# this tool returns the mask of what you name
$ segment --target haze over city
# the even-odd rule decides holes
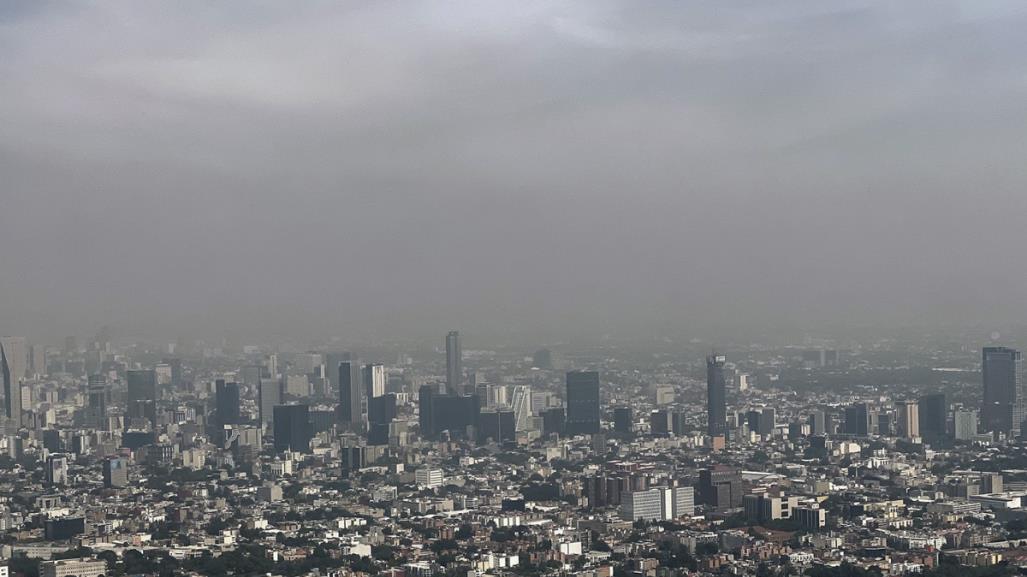
[[[584,335],[711,337],[757,331],[823,332],[858,327],[975,326],[1018,323],[1027,304],[1027,274],[1016,258],[1025,242],[1027,127],[1027,7],[1018,2],[839,2],[658,2],[640,6],[620,2],[68,3],[17,1],[0,4],[0,156],[1,332],[58,339],[109,325],[130,336],[432,337],[453,326],[471,333],[559,339]]]

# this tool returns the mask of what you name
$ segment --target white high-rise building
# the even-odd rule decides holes
[[[694,514],[694,489],[690,487],[679,487],[671,488],[663,487],[648,490],[631,492],[622,497],[621,517],[626,520],[670,520]]]
[[[515,423],[515,431],[520,432],[530,430],[532,422],[531,420],[532,410],[532,395],[529,387],[521,385],[513,388],[512,400],[511,405],[514,413]]]
[[[363,380],[366,392],[366,398],[373,398],[383,396],[385,392],[387,377],[384,364],[368,364],[364,366]]]
[[[428,467],[415,470],[415,481],[418,486],[429,488],[433,488],[442,486],[444,479],[443,470],[436,468],[426,468]]]

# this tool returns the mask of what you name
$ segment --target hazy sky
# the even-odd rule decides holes
[[[447,330],[545,335],[701,333],[745,328],[1020,322],[1027,307],[1027,224],[1027,2],[1013,1],[610,2],[602,0],[489,2],[46,2],[15,0],[0,5],[0,334],[86,334],[103,322],[135,334],[441,335]]]

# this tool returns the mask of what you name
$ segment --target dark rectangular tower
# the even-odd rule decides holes
[[[279,405],[274,408],[274,446],[276,451],[293,451],[309,453],[312,428],[309,417],[309,409],[307,405]]]
[[[720,436],[725,434],[727,428],[726,383],[724,372],[726,357],[722,355],[711,355],[706,358],[707,368],[707,404],[708,434],[712,436]]]
[[[359,362],[352,360],[340,362],[337,366],[339,398],[339,421],[343,428],[355,432],[363,432],[363,403],[364,387]]]
[[[1022,389],[1022,360],[1020,351],[1005,347],[985,347],[982,352],[982,371],[983,399],[981,411],[981,425],[984,431],[1008,433],[1012,431],[1019,431],[1023,417],[1024,395]]]
[[[220,426],[240,423],[240,392],[239,385],[234,382],[230,382],[226,383],[223,379],[217,379],[215,385],[215,404],[217,423]]]
[[[565,430],[568,435],[585,434],[592,434],[600,432],[600,386],[599,373],[595,371],[574,371],[566,373],[566,411]]]
[[[463,393],[463,376],[461,339],[458,331],[450,331],[446,337],[446,393],[451,395]]]

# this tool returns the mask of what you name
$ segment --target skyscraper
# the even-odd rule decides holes
[[[338,370],[340,363],[350,361],[352,356],[349,352],[336,351],[334,352],[328,352],[324,353],[327,377],[331,389],[335,389],[337,392],[339,376]]]
[[[463,393],[463,383],[462,350],[460,336],[458,331],[450,331],[446,337],[446,383],[447,389],[444,393],[451,394],[459,394]]]
[[[218,379],[215,384],[215,407],[216,411],[217,425],[221,426],[233,424],[238,424],[240,421],[240,394],[239,385],[234,382],[227,383],[222,379]]]
[[[376,363],[374,364],[368,364],[363,367],[363,381],[367,398],[369,399],[381,396],[385,394],[386,380],[386,374],[384,365]]]
[[[708,434],[712,436],[724,435],[727,429],[726,382],[724,372],[724,367],[726,363],[726,357],[722,355],[711,355],[706,358],[707,366],[707,404]]]
[[[7,355],[7,360],[13,383],[19,383],[25,379],[27,375],[29,356],[29,351],[26,337],[6,336],[0,339],[0,345],[2,345]]]
[[[156,408],[157,388],[156,371],[152,370],[129,370],[126,374],[128,392],[127,397],[127,415],[129,419],[126,425],[130,425],[130,421],[134,419],[144,419],[149,422],[152,428],[156,430]]]
[[[870,421],[870,413],[869,406],[865,403],[858,403],[845,408],[844,417],[844,432],[851,435],[860,436],[868,436],[871,430]]]
[[[21,386],[12,376],[9,362],[6,355],[6,347],[0,341],[0,372],[2,372],[4,392],[5,415],[8,424],[8,428],[15,431],[21,427],[22,421],[22,403]]]
[[[613,412],[614,430],[621,433],[629,433],[632,431],[633,419],[633,409],[629,406],[620,406],[614,408]]]
[[[388,393],[368,399],[368,425],[367,440],[369,445],[386,445],[389,441],[390,424],[397,415],[397,397],[395,393]]]
[[[1005,347],[985,347],[982,352],[982,372],[983,398],[981,412],[981,419],[984,430],[990,432],[1004,432],[1019,431],[1024,414],[1024,398],[1022,374],[1022,360],[1020,351]]]
[[[599,433],[600,429],[600,388],[599,373],[595,371],[571,371],[566,374],[566,411],[565,430],[568,435]]]
[[[956,410],[953,416],[953,435],[956,440],[963,441],[972,440],[978,433],[978,415],[977,411],[961,410]]]
[[[363,418],[362,403],[364,390],[359,362],[350,360],[340,362],[337,368],[339,397],[339,421],[342,426],[354,432],[363,432]]]
[[[936,393],[922,396],[919,400],[919,424],[920,434],[927,439],[937,439],[945,436],[947,432],[947,419],[948,407],[947,398],[944,393]]]
[[[275,451],[285,451],[310,452],[310,441],[312,437],[311,425],[309,417],[309,407],[305,405],[279,405],[274,407],[274,422],[273,427]]]
[[[108,457],[104,460],[102,469],[104,486],[108,488],[122,488],[128,486],[128,462],[126,459],[117,457]]]
[[[532,398],[531,391],[528,386],[518,385],[513,388],[511,399],[511,406],[515,415],[515,427],[518,432],[529,430],[531,428]]]
[[[97,373],[89,376],[87,388],[88,400],[88,406],[87,419],[92,426],[99,428],[106,428],[107,414],[107,380],[104,374]]]
[[[910,400],[896,402],[897,423],[899,435],[908,439],[916,438],[920,436],[919,425],[919,404]]]
[[[45,477],[47,484],[54,486],[68,484],[68,460],[66,455],[60,454],[55,454],[48,457],[45,472]]]
[[[266,378],[259,378],[258,400],[259,406],[259,416],[261,425],[266,425],[273,422],[274,407],[281,403],[282,394],[280,381],[276,377]]]
[[[717,465],[710,469],[704,469],[700,471],[698,487],[698,501],[716,509],[737,508],[742,506],[743,496],[743,489],[741,471],[737,468],[721,465]]]

